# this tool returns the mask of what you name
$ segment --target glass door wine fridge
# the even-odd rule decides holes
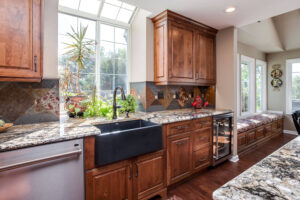
[[[213,146],[213,164],[214,166],[230,158],[231,154],[232,135],[233,131],[233,113],[226,113],[228,114],[223,114],[214,116],[214,125]]]

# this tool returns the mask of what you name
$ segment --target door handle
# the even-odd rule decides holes
[[[82,153],[82,151],[83,150],[79,149],[77,150],[76,150],[64,153],[57,154],[52,156],[48,156],[43,158],[33,159],[28,161],[20,162],[3,166],[0,166],[0,172],[4,171],[9,170],[15,169],[28,166],[45,162],[50,161],[56,160],[62,158],[69,157],[74,155],[78,155]]]
[[[34,71],[37,72],[37,56],[34,56]]]
[[[133,178],[132,177],[132,165],[130,163],[130,172],[129,179]]]
[[[138,165],[136,161],[135,164],[136,168],[136,172],[135,176],[138,177]]]

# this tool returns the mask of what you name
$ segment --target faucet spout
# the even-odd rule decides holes
[[[126,100],[126,98],[125,94],[124,89],[120,87],[116,87],[114,90],[113,97],[113,119],[117,119],[117,108],[120,108],[120,106],[117,106],[116,100],[117,90],[120,90],[121,92],[121,98],[122,100]]]

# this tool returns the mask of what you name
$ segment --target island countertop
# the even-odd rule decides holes
[[[282,147],[256,164],[215,191],[213,194],[213,200],[228,200],[251,199],[261,199],[300,200],[300,136],[299,136]]]
[[[131,114],[129,119],[122,117],[117,120],[107,120],[106,118],[96,117],[98,118],[76,119],[72,118],[68,120],[62,121],[41,123],[21,125],[16,125],[5,132],[0,134],[0,152],[8,151],[22,148],[63,141],[81,138],[101,134],[101,130],[92,125],[97,124],[111,123],[120,121],[142,119],[154,122],[155,123],[164,124],[193,119],[206,117],[231,112],[230,110],[213,110],[178,109],[178,110],[161,111],[148,113],[139,112],[134,114]]]

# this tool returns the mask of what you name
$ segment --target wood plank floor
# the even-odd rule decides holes
[[[296,137],[295,135],[284,134],[270,140],[263,145],[241,156],[239,161],[235,163],[228,161],[214,168],[207,169],[200,174],[188,181],[184,183],[171,188],[168,192],[168,197],[171,199],[194,200],[202,200],[212,199],[212,195],[213,191],[220,187],[224,184],[244,171],[279,148],[290,141]]]

